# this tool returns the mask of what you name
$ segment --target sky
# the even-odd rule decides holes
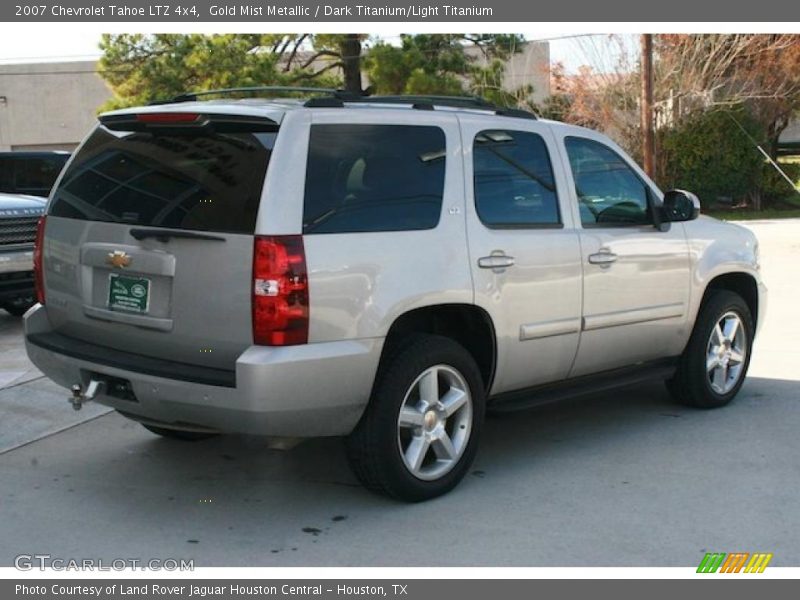
[[[100,36],[96,34],[47,36],[32,36],[29,31],[14,31],[7,28],[0,37],[0,64],[33,62],[39,61],[80,60],[94,59],[99,57],[98,43]],[[636,35],[625,35],[618,38],[621,42],[609,43],[609,35],[574,35],[549,39],[550,44],[551,60],[561,62],[565,65],[567,72],[574,72],[582,65],[591,65],[597,70],[601,71],[610,69],[619,57],[625,54],[634,52],[636,47]],[[391,42],[399,36],[382,36]],[[534,35],[524,35],[528,39],[543,39]]]

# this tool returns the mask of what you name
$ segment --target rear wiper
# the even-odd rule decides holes
[[[139,228],[132,228],[129,232],[132,237],[140,241],[149,238],[154,238],[162,242],[168,242],[171,238],[194,239],[212,241],[217,241],[226,242],[225,238],[223,237],[183,230],[176,231],[172,230],[166,230],[158,228],[149,229]]]

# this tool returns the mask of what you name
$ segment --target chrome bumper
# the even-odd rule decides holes
[[[23,246],[10,246],[6,248],[0,247],[0,274],[31,271],[33,268],[33,249],[32,245],[25,245]]]

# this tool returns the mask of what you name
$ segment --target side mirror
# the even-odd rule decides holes
[[[672,190],[665,193],[663,201],[663,213],[667,222],[682,222],[694,220],[700,215],[700,202],[697,196],[693,193],[682,190]]]

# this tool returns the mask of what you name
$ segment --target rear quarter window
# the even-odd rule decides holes
[[[78,152],[54,194],[49,214],[68,218],[154,227],[253,234],[266,170],[277,133],[189,133],[113,132],[100,125]]]
[[[332,233],[435,229],[440,218],[444,188],[446,160],[446,144],[444,130],[430,126],[351,124],[319,124],[311,127],[305,190],[303,228],[304,233]]]

